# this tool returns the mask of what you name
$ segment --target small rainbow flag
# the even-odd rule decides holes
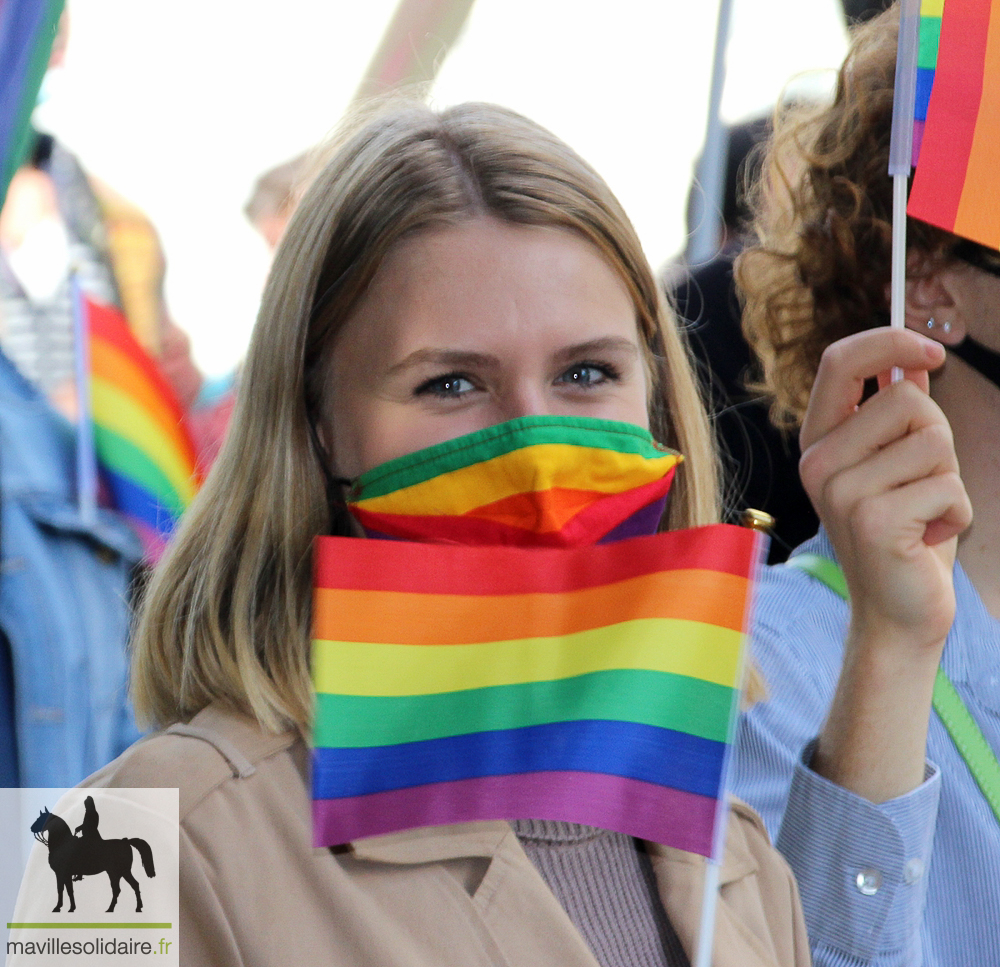
[[[30,155],[33,137],[30,122],[42,80],[47,69],[53,44],[65,0],[0,0],[0,208],[3,203],[11,178]]]
[[[615,540],[655,532],[680,455],[657,444],[646,430],[626,424],[583,417],[529,417],[509,421],[379,466],[358,478],[348,497],[348,507],[370,536],[440,542],[548,546],[570,546]]]
[[[318,537],[315,547],[313,672],[316,694],[313,785],[315,843],[327,846],[402,829],[490,819],[541,818],[587,823],[713,857],[725,804],[723,793],[737,703],[752,573],[759,557],[757,532],[724,524],[579,548],[476,547],[332,537]]]
[[[926,119],[921,133],[915,126],[915,150],[920,149],[907,209],[908,214],[991,248],[1000,248],[1000,191],[997,187],[997,174],[1000,170],[1000,0],[922,0],[918,63],[916,125],[920,124],[921,105]]]
[[[134,337],[124,316],[116,309],[80,295],[89,339],[92,420],[96,453],[117,507],[136,527],[150,561],[157,561],[178,519],[192,499],[199,483],[194,446],[183,424],[183,413],[171,387]]]

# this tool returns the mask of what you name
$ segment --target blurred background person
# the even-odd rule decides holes
[[[264,240],[273,255],[288,222],[308,184],[309,164],[309,154],[303,153],[266,171],[259,176],[244,207],[244,213],[251,224]]]
[[[797,467],[800,454],[796,437],[776,429],[769,419],[768,404],[753,387],[761,375],[741,331],[741,313],[733,279],[733,262],[742,247],[747,214],[742,192],[753,161],[753,149],[768,136],[769,122],[765,116],[726,128],[727,154],[720,229],[721,249],[714,259],[686,269],[683,263],[668,267],[662,274],[664,285],[680,317],[687,323],[688,335],[711,412],[726,477],[725,502],[726,520],[736,523],[747,507],[765,511],[776,520],[768,558],[772,564],[784,560],[792,548],[814,534],[819,523],[799,479]],[[689,196],[688,214],[690,234],[694,205]],[[697,184],[691,185],[690,196],[701,189]]]
[[[131,622],[131,604],[141,573],[142,547],[134,529],[104,501],[95,511],[81,497],[77,428],[78,399],[74,284],[88,299],[120,309],[138,342],[159,362],[185,410],[194,405],[203,381],[191,360],[187,338],[170,320],[163,297],[164,259],[155,228],[137,207],[85,171],[74,155],[50,135],[27,128],[5,146],[11,152],[23,144],[26,155],[11,177],[0,211],[0,569],[0,782],[7,785],[67,786],[116,755],[138,735],[127,698],[126,646]],[[48,78],[62,67],[69,31],[69,17],[64,11],[57,21],[36,21],[34,33],[12,30],[7,19],[3,35],[5,64],[18,45],[40,58],[49,46]],[[58,15],[58,4],[21,6],[22,24],[39,11]],[[35,98],[29,82],[17,94]]]

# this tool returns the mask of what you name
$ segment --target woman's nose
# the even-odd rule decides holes
[[[512,388],[500,402],[504,421],[527,416],[539,416],[552,415],[553,411],[551,399],[541,386],[523,385]]]

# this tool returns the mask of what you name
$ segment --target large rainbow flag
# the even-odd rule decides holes
[[[348,497],[348,507],[370,536],[455,543],[566,546],[608,541],[655,532],[680,455],[657,444],[646,430],[626,424],[584,417],[531,417],[512,420],[387,463],[359,477]]]
[[[487,547],[322,537],[315,544],[313,673],[316,692],[313,787],[315,843],[324,846],[407,828],[489,819],[544,818],[592,824],[713,857],[725,807],[723,792],[737,702],[752,572],[757,563],[759,535],[747,529],[719,525],[586,547],[560,548]]]
[[[1000,0],[921,0],[914,155],[916,167],[907,209],[908,214],[991,248],[1000,248],[1000,191],[997,180],[1000,169]]]
[[[33,137],[30,124],[39,89],[48,64],[58,24],[64,5],[64,0],[0,0],[0,208],[14,173],[30,154]]]
[[[183,413],[172,389],[153,362],[134,337],[124,316],[116,309],[81,295],[89,341],[92,416],[96,454],[113,496],[116,508],[136,527],[150,562],[157,561],[183,510],[188,506],[199,484],[195,450],[183,421]]]

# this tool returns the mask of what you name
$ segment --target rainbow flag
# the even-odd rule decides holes
[[[1000,190],[997,185],[997,174],[1000,170],[1000,0],[922,0],[920,53],[918,59],[917,125],[922,104],[926,120],[921,134],[915,127],[915,147],[920,150],[908,203],[908,214],[991,248],[1000,248]]]
[[[542,417],[522,417],[387,463],[359,477],[348,496],[348,507],[370,536],[437,542],[547,546],[570,546],[615,540],[655,532],[680,455],[657,444],[646,430],[626,424],[583,417]]]
[[[60,17],[64,6],[64,0],[0,0],[0,208],[3,203],[11,178],[28,157],[32,148],[32,133],[30,122],[42,80],[47,68]]]
[[[751,580],[759,553],[757,532],[726,524],[577,548],[476,547],[331,537],[316,539],[312,674],[316,692],[313,783],[315,844],[326,846],[407,828],[480,820],[542,818],[591,824],[711,856],[716,855],[725,803],[723,793],[738,698]]]
[[[180,515],[192,499],[199,483],[194,446],[183,424],[183,413],[172,389],[153,362],[134,337],[124,316],[116,309],[81,296],[89,340],[92,418],[96,453],[117,507],[136,527],[150,561],[157,561]]]

